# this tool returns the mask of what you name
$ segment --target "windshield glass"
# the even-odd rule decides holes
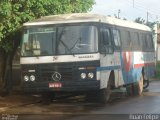
[[[95,26],[90,26],[84,25],[86,26],[76,26],[50,27],[51,26],[45,27],[41,27],[29,28],[25,30],[24,30],[21,53],[22,56],[39,56],[58,55],[71,55],[85,53],[90,53],[97,52],[98,50],[98,34],[97,27]]]

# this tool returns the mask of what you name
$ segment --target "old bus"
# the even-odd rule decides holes
[[[155,72],[155,55],[154,46],[152,38],[152,34],[150,28],[144,25],[128,21],[100,15],[84,13],[80,13],[76,14],[69,14],[46,16],[24,24],[23,38],[21,44],[21,56],[20,60],[21,66],[21,76],[23,89],[28,92],[49,93],[53,94],[57,92],[86,92],[88,97],[92,95],[105,104],[109,99],[112,90],[121,86],[125,87],[128,94],[133,95],[131,94],[139,95],[141,94],[145,85],[150,78],[154,76]]]

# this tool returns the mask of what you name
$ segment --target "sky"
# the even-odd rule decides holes
[[[96,4],[94,5],[92,10],[91,13],[96,13],[104,15],[109,15],[113,16],[116,15],[117,17],[119,13],[119,17],[123,19],[124,18],[126,18],[128,20],[134,20],[139,17],[140,17],[147,21],[147,12],[148,14],[148,21],[152,22],[155,21],[160,21],[160,0],[95,0]]]

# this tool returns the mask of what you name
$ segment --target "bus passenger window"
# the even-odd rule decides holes
[[[146,40],[148,48],[148,49],[152,50],[150,49],[153,49],[153,45],[152,36],[149,34],[146,35]]]
[[[121,36],[122,46],[123,50],[130,50],[131,48],[130,40],[131,40],[130,36],[130,32],[128,31],[122,31],[124,30],[120,31]]]
[[[132,50],[140,50],[141,46],[140,48],[140,43],[139,39],[138,32],[131,32],[131,40]]]
[[[146,37],[144,33],[141,33],[139,34],[140,38],[140,43],[143,50],[144,51],[146,51],[147,47]]]

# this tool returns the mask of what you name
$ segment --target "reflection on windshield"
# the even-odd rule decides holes
[[[98,35],[97,28],[94,26],[65,26],[63,27],[45,27],[31,28],[25,31],[24,36],[23,34],[22,50],[21,52],[22,56],[39,56],[58,55],[68,55],[84,53],[90,53],[97,52],[98,48]]]

